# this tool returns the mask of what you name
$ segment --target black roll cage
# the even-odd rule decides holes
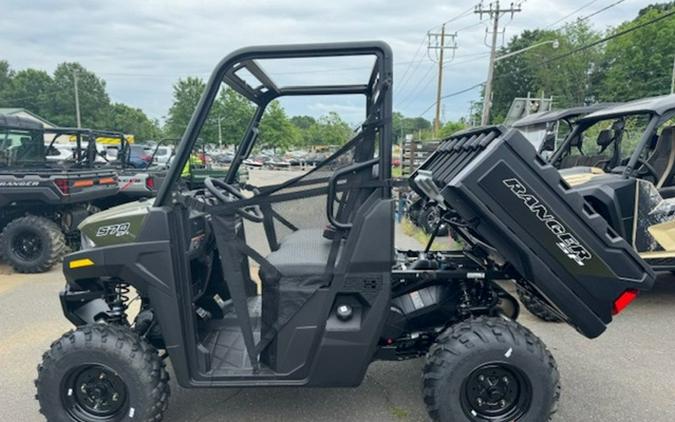
[[[379,149],[379,177],[382,182],[391,178],[391,125],[385,123],[392,120],[392,84],[393,66],[392,51],[386,43],[378,41],[360,42],[258,46],[239,49],[225,57],[214,70],[176,150],[174,161],[168,171],[166,181],[161,186],[154,204],[156,207],[169,204],[170,196],[180,177],[181,171],[187,162],[220,89],[221,83],[225,83],[257,106],[253,116],[243,135],[227,174],[225,183],[234,183],[238,169],[251,152],[257,137],[260,123],[266,107],[272,100],[285,96],[348,95],[361,94],[367,98],[366,113],[369,120],[372,106],[378,103],[382,105],[378,118],[383,121],[367,122],[363,125],[378,123],[382,126]],[[333,57],[344,57],[346,56],[375,56],[375,61],[367,84],[321,85],[298,85],[279,87],[268,76],[255,60]],[[261,85],[257,87],[251,87],[236,73],[244,68],[259,80]]]
[[[645,115],[649,115],[649,121],[639,141],[631,155],[628,162],[622,172],[622,176],[627,178],[634,174],[635,168],[639,161],[641,155],[652,139],[658,127],[665,122],[675,116],[675,109],[663,114],[642,111],[612,115],[604,115],[594,119],[584,118],[577,121],[572,130],[561,144],[557,150],[551,157],[549,161],[555,163],[562,158],[564,153],[568,153],[571,148],[570,144],[573,139],[590,127],[601,121],[607,121],[625,118],[630,116]]]
[[[118,155],[118,160],[119,164],[122,169],[126,168],[128,164],[128,157],[130,150],[129,145],[129,141],[123,133],[115,131],[84,128],[60,127],[54,128],[44,128],[44,134],[47,135],[53,134],[54,135],[46,151],[52,148],[57,139],[62,136],[76,136],[76,141],[75,162],[79,164],[83,161],[82,150],[82,141],[85,140],[88,142],[88,148],[95,147],[98,137],[117,138],[120,140],[120,149]],[[88,167],[94,167],[94,161],[88,163]]]

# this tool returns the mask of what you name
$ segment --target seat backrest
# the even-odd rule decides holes
[[[675,126],[668,126],[663,129],[656,143],[654,150],[648,159],[648,163],[655,169],[660,176],[656,184],[657,188],[667,187],[672,184],[673,172],[675,168]]]
[[[612,130],[610,129],[603,129],[598,135],[596,142],[597,144],[600,148],[600,152],[604,151],[611,144],[614,139],[614,134]]]

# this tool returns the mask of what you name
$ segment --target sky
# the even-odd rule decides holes
[[[52,72],[59,63],[66,61],[79,62],[105,79],[112,100],[141,108],[151,117],[164,120],[172,101],[172,86],[179,77],[198,76],[206,79],[220,59],[235,49],[250,45],[365,40],[377,39],[388,42],[394,50],[394,108],[407,116],[433,118],[437,65],[426,56],[426,32],[439,29],[442,22],[451,20],[446,26],[448,32],[458,31],[456,56],[446,63],[443,94],[461,91],[486,80],[489,48],[484,44],[486,26],[473,11],[476,1],[396,0],[341,0],[337,1],[273,0],[228,1],[204,0],[183,1],[133,0],[97,1],[0,0],[3,18],[0,27],[0,58],[8,61],[14,70],[32,67]],[[503,17],[505,41],[526,29],[546,27],[554,28],[599,10],[618,0],[525,0],[513,19]],[[287,81],[361,80],[368,77],[363,63],[344,60],[340,62],[311,63],[290,67],[277,66],[278,77]],[[320,115],[330,111],[339,111],[349,122],[360,121],[362,114],[362,101],[358,98],[337,99],[320,97],[311,103],[297,100],[283,102],[290,114]],[[590,19],[595,29],[605,29],[635,17],[640,9],[653,2],[646,0],[625,0]],[[443,101],[443,120],[454,120],[468,114],[470,101],[478,99],[480,90],[474,89]]]

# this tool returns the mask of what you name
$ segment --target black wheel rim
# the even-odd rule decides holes
[[[42,241],[38,233],[26,230],[20,232],[12,239],[11,250],[14,255],[23,261],[32,261],[38,258],[42,252],[43,246]]]
[[[532,392],[530,382],[523,372],[510,364],[502,363],[489,363],[476,368],[464,382],[462,388],[462,406],[465,414],[471,421],[483,421],[504,422],[517,420],[525,414],[530,408]]]
[[[92,364],[81,366],[70,371],[64,379],[64,384],[62,388],[62,398],[66,411],[70,417],[79,422],[93,422],[119,420],[126,412],[128,405],[128,397],[126,385],[115,371],[103,365]]]

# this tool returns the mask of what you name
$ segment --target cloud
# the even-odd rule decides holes
[[[448,24],[448,30],[453,31],[480,21],[471,11],[475,2],[380,0],[367,1],[311,2],[295,0],[224,1],[208,0],[184,1],[134,0],[94,1],[4,0],[3,5],[3,23],[0,27],[0,58],[8,60],[14,69],[33,67],[51,71],[62,61],[77,61],[106,79],[111,98],[144,109],[150,116],[160,118],[166,114],[171,102],[172,84],[180,77],[194,75],[206,78],[219,60],[232,50],[246,45],[379,39],[389,42],[395,51],[395,102],[405,99],[399,110],[414,117],[434,102],[435,66],[425,58],[410,65],[428,30],[443,21],[467,12],[464,17]],[[485,79],[487,63],[483,41],[485,29],[481,24],[460,32],[456,63],[447,65],[444,93],[458,91]],[[523,4],[523,10],[506,27],[506,39],[525,29],[544,26],[560,19],[588,2],[584,0],[559,1],[547,0],[529,0]],[[598,16],[594,25],[599,29],[633,18],[649,1],[629,0]],[[477,90],[447,100],[444,104],[446,118],[455,119],[467,113],[469,101],[478,97]],[[298,74],[295,78],[307,81],[320,76],[361,77],[359,69],[336,71],[336,64],[324,67],[326,72]],[[289,110],[293,114],[326,112],[324,105],[343,106],[355,113],[350,99],[311,107],[307,102]],[[593,12],[611,1],[601,0],[569,19]],[[405,80],[400,79],[407,72]]]

